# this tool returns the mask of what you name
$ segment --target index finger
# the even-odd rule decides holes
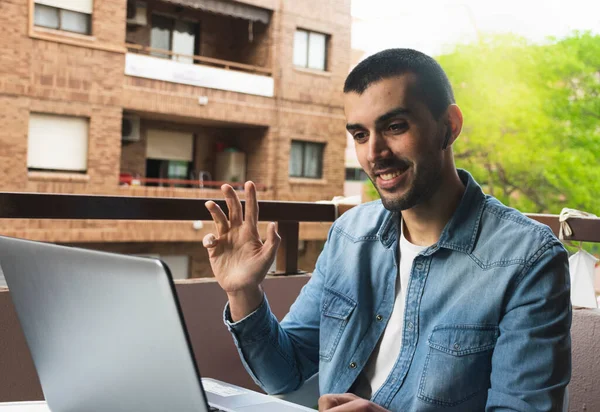
[[[320,397],[318,403],[319,411],[321,412],[330,410],[332,408],[351,402],[360,398],[354,394],[348,393],[343,394],[330,394],[324,395]]]
[[[354,400],[339,406],[335,407],[332,409],[327,410],[327,412],[376,412],[380,409],[368,401],[364,399],[356,399]]]
[[[257,230],[257,226],[258,218],[259,208],[257,199],[256,188],[253,182],[249,181],[245,183],[246,200],[245,203],[245,222],[250,225]]]

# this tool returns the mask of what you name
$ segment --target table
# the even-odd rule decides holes
[[[42,402],[27,402],[5,403],[0,403],[0,412],[50,412],[50,410],[45,402],[41,401]]]

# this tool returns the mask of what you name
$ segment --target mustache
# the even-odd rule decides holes
[[[375,175],[381,171],[389,169],[394,169],[407,170],[411,165],[413,163],[405,159],[396,158],[394,159],[389,159],[381,160],[373,164],[372,171]]]

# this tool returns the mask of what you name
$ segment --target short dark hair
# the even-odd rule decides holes
[[[413,73],[417,78],[416,90],[428,107],[434,118],[438,119],[450,105],[455,102],[452,87],[442,67],[432,58],[416,50],[403,48],[396,48],[382,51],[367,58],[358,64],[350,73],[346,79],[344,86],[344,93],[356,92],[361,95],[371,84],[385,79],[402,75],[408,73]]]

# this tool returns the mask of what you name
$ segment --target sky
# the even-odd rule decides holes
[[[352,32],[352,48],[366,51],[367,55],[390,47],[411,47],[433,56],[449,51],[457,44],[475,41],[482,33],[515,33],[537,42],[543,42],[548,36],[563,37],[574,30],[589,30],[600,34],[600,0],[352,0],[353,27]]]

